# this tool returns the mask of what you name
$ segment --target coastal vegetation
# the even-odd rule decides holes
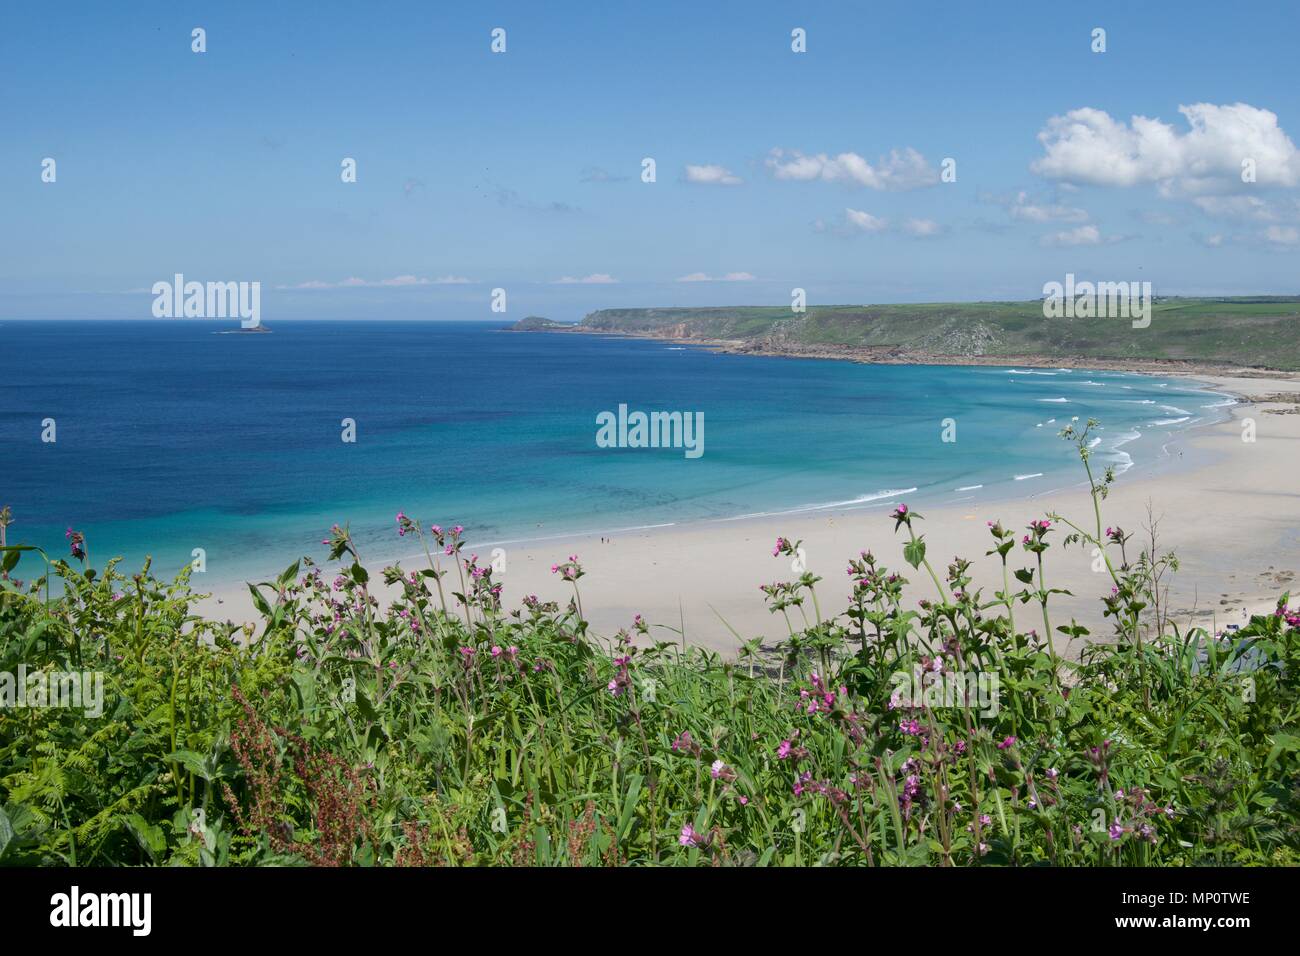
[[[573,323],[563,323],[545,317],[530,315],[512,325],[512,331],[544,331],[564,329],[571,329],[575,327]]]
[[[305,559],[249,589],[261,621],[244,627],[198,616],[188,570],[171,582],[92,561],[92,542],[70,528],[66,557],[11,543],[0,560],[0,738],[0,863],[26,865],[828,865],[1093,865],[1300,864],[1300,616],[1281,594],[1275,611],[1223,636],[1178,626],[1161,600],[1178,560],[1135,530],[1104,526],[1102,508],[1114,476],[1092,473],[1089,425],[1065,428],[1092,486],[1094,508],[1085,516],[1045,515],[1020,530],[990,522],[987,554],[1004,584],[992,595],[972,587],[969,560],[941,561],[927,552],[924,517],[904,505],[862,526],[864,548],[834,583],[798,569],[799,542],[778,538],[772,550],[779,577],[756,588],[788,634],[769,647],[738,633],[734,658],[684,645],[677,633],[637,617],[608,639],[592,634],[582,611],[588,581],[578,554],[551,569],[570,597],[557,603],[526,596],[510,608],[494,570],[466,550],[463,532],[397,514],[394,534],[415,542],[426,558],[419,568],[383,567],[386,601],[346,525],[329,531],[330,570]],[[1053,615],[1052,552],[1080,546],[1101,556],[1106,635]],[[87,673],[103,677],[98,707],[54,706],[51,688]],[[930,592],[917,606],[904,606],[903,586],[910,576]]]
[[[1300,298],[1272,296],[1208,298],[1155,297],[1149,328],[1135,329],[1124,319],[1044,317],[1043,301],[814,306],[796,314],[788,307],[609,309],[589,313],[574,331],[618,333],[721,344],[734,350],[766,353],[859,358],[871,361],[959,361],[1036,358],[1055,361],[1128,362],[1169,362],[1300,370]]]

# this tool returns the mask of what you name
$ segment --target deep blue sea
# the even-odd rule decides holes
[[[31,543],[66,556],[65,528],[84,531],[94,563],[121,553],[127,570],[151,553],[157,570],[172,573],[203,547],[210,581],[278,570],[303,553],[322,558],[321,538],[333,522],[348,522],[370,563],[408,551],[394,534],[398,509],[426,523],[463,524],[473,545],[805,509],[879,507],[901,492],[919,503],[1034,493],[1080,481],[1077,459],[1056,432],[1075,415],[1104,422],[1096,454],[1121,468],[1158,454],[1172,432],[1225,415],[1223,398],[1182,381],[1103,372],[859,364],[730,355],[639,339],[507,332],[502,326],[460,322],[281,322],[268,334],[215,334],[227,324],[201,320],[9,322],[0,323],[0,503],[14,510],[8,543]],[[681,449],[598,448],[596,416],[623,403],[632,410],[704,413],[704,455],[690,460]],[[356,421],[356,443],[341,441],[345,417]],[[54,419],[56,442],[42,442],[44,419]],[[956,442],[941,441],[947,418],[956,421]]]

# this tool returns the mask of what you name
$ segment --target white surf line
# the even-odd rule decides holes
[[[917,492],[919,488],[913,487],[906,489],[893,489],[842,501],[800,506],[783,510],[751,513],[714,519],[722,522],[743,520],[762,517],[782,516],[843,508],[847,509],[875,504],[890,504],[900,496]]]
[[[1069,485],[1038,492],[1032,497],[1037,498],[1053,495],[1059,492],[1067,491],[1075,487],[1087,486],[1087,482],[1085,482],[1081,485]]]
[[[608,529],[601,529],[563,533],[559,533],[552,535],[478,542],[471,544],[468,540],[463,544],[462,548],[481,548],[511,544],[526,544],[540,542],[596,536],[606,536],[618,533],[629,533],[637,531],[659,529],[676,526],[676,522],[663,523]]]
[[[1034,474],[1017,475],[1013,476],[1015,481],[1020,481],[1044,476],[1044,473],[1032,473]]]

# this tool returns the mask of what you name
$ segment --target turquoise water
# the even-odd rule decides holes
[[[303,553],[323,557],[321,538],[332,523],[348,521],[368,561],[403,553],[393,522],[398,509],[425,522],[464,525],[475,545],[786,511],[880,506],[902,492],[918,503],[1036,493],[1079,481],[1077,459],[1056,431],[1075,416],[1103,421],[1097,457],[1122,469],[1159,454],[1169,434],[1224,415],[1224,398],[1179,380],[1100,372],[921,366],[869,366],[843,362],[726,355],[645,340],[506,332],[494,324],[442,322],[284,322],[267,335],[219,335],[212,321],[6,322],[0,328],[5,375],[0,382],[0,502],[14,509],[9,538],[66,555],[65,527],[85,531],[94,562],[121,553],[128,568],[150,553],[164,572],[178,569],[203,547],[210,581],[278,570]],[[600,448],[595,417],[622,404],[632,410],[702,412],[705,424],[703,456],[690,460],[681,448]],[[42,420],[55,419],[57,442],[41,442]],[[356,420],[356,443],[341,441],[345,417]],[[941,441],[947,418],[956,422],[956,442]]]

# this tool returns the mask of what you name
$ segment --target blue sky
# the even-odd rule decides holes
[[[510,319],[534,312],[569,320],[601,306],[788,304],[792,287],[806,288],[810,304],[1034,297],[1069,271],[1086,278],[1151,280],[1158,294],[1300,293],[1300,85],[1294,47],[1300,9],[1295,2],[1215,3],[656,3],[260,3],[8,4],[0,15],[0,317],[149,318],[152,284],[181,271],[187,279],[262,282],[264,317],[489,318],[490,289],[507,289]],[[342,158],[357,159],[358,182],[341,182]],[[207,53],[191,52],[192,28],[207,30]],[[506,53],[492,54],[490,31],[506,29]],[[793,28],[807,30],[807,53],[791,52]],[[641,182],[642,158],[655,158],[657,182]],[[1241,157],[1256,162],[1256,182],[1241,183]],[[938,181],[943,159],[956,160],[956,182]],[[43,158],[56,159],[57,182],[41,182]],[[1091,52],[1093,28],[1106,29],[1106,53]]]

